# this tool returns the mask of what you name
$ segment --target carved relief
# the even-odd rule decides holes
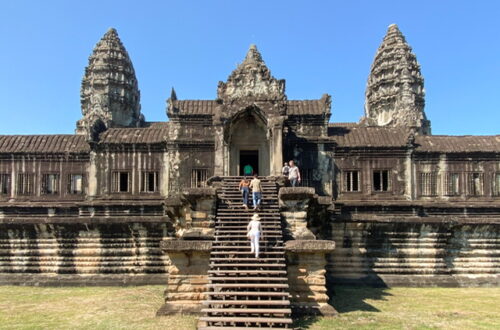
[[[277,100],[283,100],[286,98],[285,93],[285,80],[278,80],[272,77],[270,70],[268,69],[255,45],[251,45],[246,55],[245,59],[230,75],[226,83],[219,81],[218,88],[218,98],[222,100],[226,103],[231,103],[234,99],[251,98],[257,101]]]

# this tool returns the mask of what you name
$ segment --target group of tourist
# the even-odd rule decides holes
[[[253,169],[251,165],[248,164],[243,167],[244,178],[239,182],[239,190],[241,191],[243,200],[243,206],[248,210],[248,202],[250,190],[252,188],[253,209],[255,211],[260,209],[262,198],[262,186],[261,181],[258,177],[257,173],[253,173]],[[258,214],[254,213],[247,227],[247,236],[250,241],[251,253],[255,253],[255,258],[259,258],[260,247],[259,242],[262,236],[262,226],[260,222],[260,218]],[[299,169],[295,164],[293,160],[292,160],[287,163],[285,161],[282,171],[282,175],[285,176],[292,187],[296,187],[301,182],[301,178]],[[251,181],[247,179],[247,176],[253,175],[253,179]]]
[[[257,210],[260,209],[262,198],[262,185],[257,173],[253,173],[253,169],[251,165],[246,164],[243,169],[244,176],[239,185],[239,189],[242,194],[243,207],[248,208],[248,203],[250,192],[252,188],[253,210]],[[282,169],[282,175],[285,176],[292,187],[296,187],[301,181],[301,177],[299,168],[295,164],[293,160],[292,160],[287,163],[286,161]],[[249,181],[248,176],[250,176],[253,175],[253,179]]]
[[[288,161],[290,162],[285,162],[283,167],[282,170],[282,175],[285,176],[292,187],[296,187],[301,181],[301,177],[299,169],[295,164],[293,160]]]

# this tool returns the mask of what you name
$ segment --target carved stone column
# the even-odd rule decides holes
[[[282,124],[283,120],[281,118],[281,122],[272,126],[271,131],[272,129],[272,134],[270,146],[270,154],[271,152],[270,159],[271,162],[270,167],[270,174],[273,176],[281,176],[281,171],[283,164],[283,129]]]
[[[220,125],[214,125],[215,139],[215,149],[214,176],[223,176],[228,174],[224,172],[225,167],[225,154],[226,148],[224,140],[224,129],[223,125],[219,124]]]

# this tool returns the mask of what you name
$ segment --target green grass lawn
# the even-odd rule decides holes
[[[124,287],[74,287],[66,288],[24,287],[0,286],[0,329],[195,329],[196,318],[188,316],[155,317],[155,312],[163,303],[163,286]],[[305,329],[430,329],[434,328],[455,329],[500,329],[500,288],[396,288],[336,287],[332,305],[339,311],[339,316],[334,318],[311,318],[297,321],[296,326]]]

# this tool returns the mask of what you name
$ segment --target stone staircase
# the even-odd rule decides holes
[[[237,187],[242,177],[224,177],[218,193],[219,201],[216,220],[215,237],[210,259],[209,281],[206,300],[202,303],[207,307],[202,310],[206,315],[200,318],[199,329],[254,329],[287,328],[291,327],[291,313],[282,229],[278,203],[278,190],[276,182],[262,176],[263,198],[261,209],[257,212],[260,216],[263,229],[263,237],[260,242],[260,255],[257,260],[250,252],[250,243],[246,236],[246,227],[254,212],[251,207],[247,210],[242,206],[241,195]]]

